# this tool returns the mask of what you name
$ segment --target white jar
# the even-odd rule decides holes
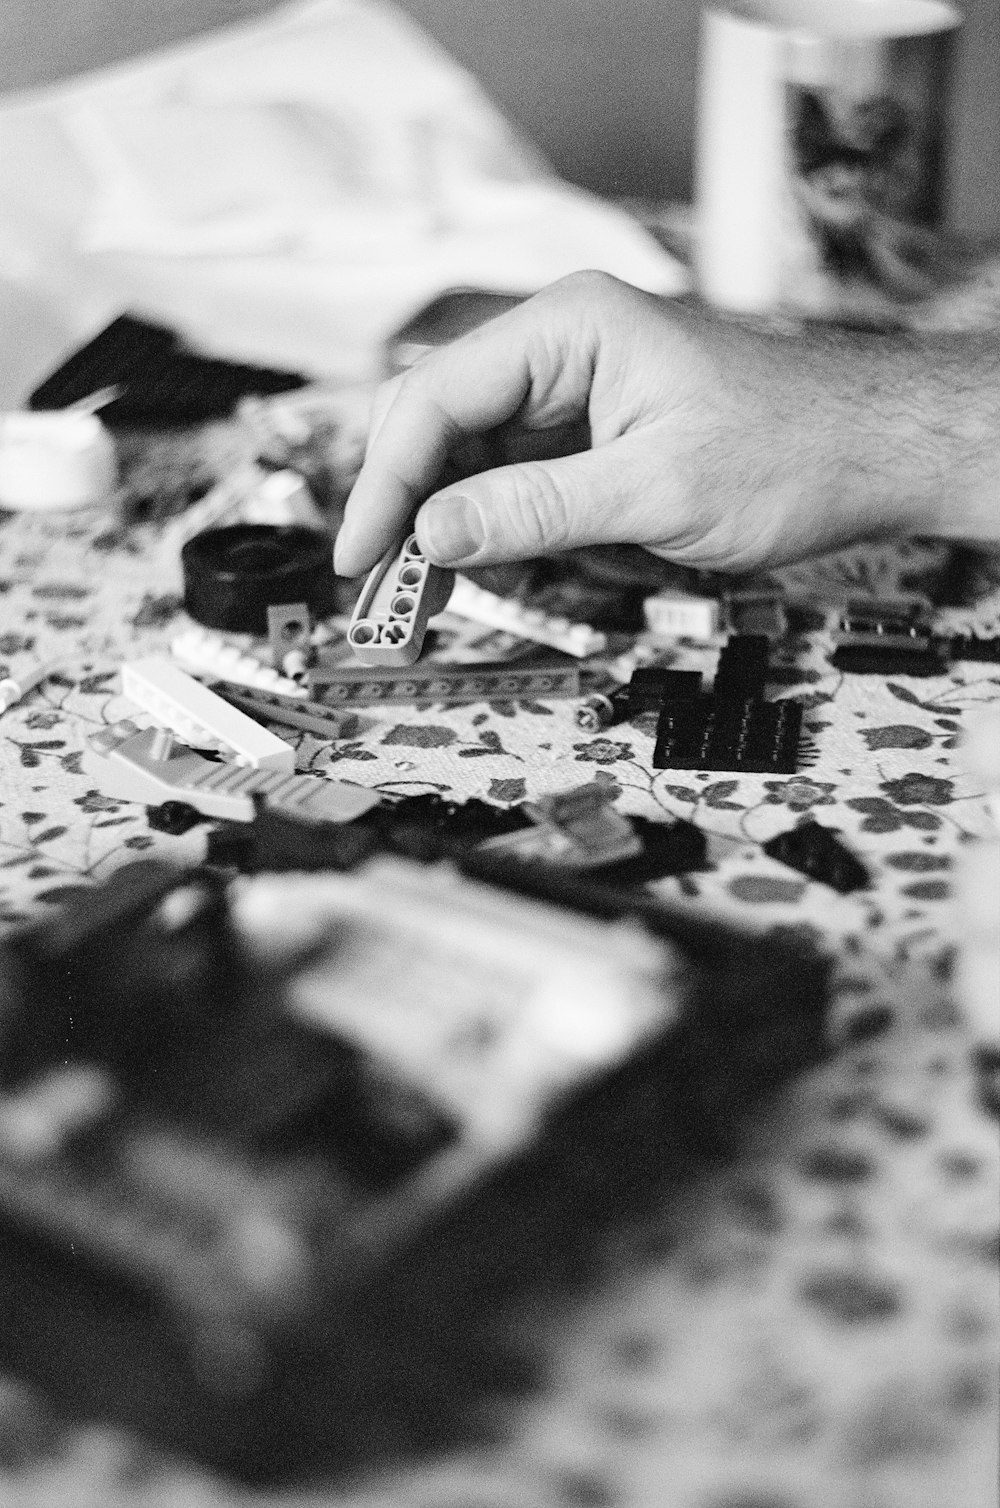
[[[0,415],[0,508],[32,511],[71,509],[107,502],[116,484],[117,462],[113,439],[96,414],[70,410],[53,412],[20,411]]]

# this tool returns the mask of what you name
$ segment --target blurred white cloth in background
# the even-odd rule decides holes
[[[488,102],[472,79],[400,12],[375,0],[310,0],[282,7],[269,16],[7,101],[0,111],[0,276],[42,302],[51,326],[65,331],[65,349],[125,307],[171,324],[201,349],[301,369],[312,375],[354,382],[376,375],[383,338],[438,292],[461,284],[527,293],[574,269],[597,266],[658,293],[680,292],[689,282],[684,270],[623,214],[559,180]],[[46,349],[37,377],[62,353]]]

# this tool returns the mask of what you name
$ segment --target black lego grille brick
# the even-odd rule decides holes
[[[797,757],[803,707],[792,699],[768,703],[755,698],[731,699],[705,695],[697,699],[670,702],[664,706],[658,725],[653,761],[655,768],[679,768],[750,773],[795,773]]]
[[[703,695],[695,699],[672,700],[664,703],[658,720],[653,762],[655,768],[702,768],[712,723],[713,698]]]
[[[31,394],[28,407],[37,410],[64,409],[107,387],[121,388],[119,396],[101,408],[102,417],[112,424],[183,424],[229,415],[239,400],[248,395],[265,396],[302,387],[306,381],[300,374],[201,356],[185,350],[174,332],[127,314],[120,316],[85,345],[76,351]]]

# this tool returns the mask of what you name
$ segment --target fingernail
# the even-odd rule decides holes
[[[469,498],[459,495],[452,495],[426,503],[419,517],[420,530],[427,553],[438,563],[450,563],[459,562],[477,553],[485,542],[485,533],[479,508]]]

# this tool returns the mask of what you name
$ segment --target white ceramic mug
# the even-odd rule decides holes
[[[880,322],[894,309],[928,295],[943,275],[941,244],[933,229],[941,219],[951,44],[961,16],[947,0],[718,0],[703,17],[696,152],[697,278],[703,297],[727,309]]]

